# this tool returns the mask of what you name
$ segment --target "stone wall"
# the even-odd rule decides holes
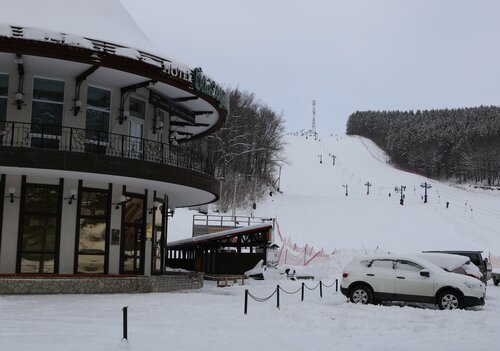
[[[198,289],[203,287],[203,275],[200,273],[187,273],[183,274],[172,274],[144,277],[60,277],[52,277],[48,278],[42,277],[24,277],[14,276],[0,277],[0,294],[6,295],[11,294],[17,295],[22,294],[95,294],[118,293],[136,293],[167,292],[186,289]]]

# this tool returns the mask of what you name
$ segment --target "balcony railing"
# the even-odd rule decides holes
[[[175,147],[170,144],[126,135],[62,126],[6,121],[0,121],[0,146],[54,149],[62,151],[89,153],[146,161],[188,169],[206,174],[213,175],[213,168],[209,162],[209,157],[203,153],[198,144],[187,144]]]

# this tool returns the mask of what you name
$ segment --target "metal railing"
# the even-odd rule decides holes
[[[198,144],[187,144],[175,147],[170,144],[127,135],[77,128],[53,125],[6,121],[0,121],[0,146],[54,149],[63,151],[101,154],[129,159],[135,159],[183,168],[207,174],[213,175],[213,167],[210,163],[207,155],[203,153]]]

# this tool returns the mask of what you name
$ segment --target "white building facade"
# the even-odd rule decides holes
[[[12,17],[0,16],[0,59],[0,274],[113,275],[150,275],[164,272],[167,221],[176,208],[211,203],[219,198],[219,185],[204,148],[204,137],[218,129],[225,120],[228,109],[227,97],[223,89],[198,68],[191,69],[170,60],[124,43],[125,33],[115,43],[107,37],[89,37],[87,33],[75,33],[74,23],[66,23],[68,30],[56,28],[47,20],[16,17],[14,5]],[[105,6],[126,24],[127,20],[119,1],[108,1]],[[65,7],[64,1],[48,1]],[[36,1],[26,1],[36,7]],[[48,28],[39,28],[46,23]]]

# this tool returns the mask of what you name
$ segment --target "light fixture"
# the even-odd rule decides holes
[[[5,197],[8,198],[10,198],[10,203],[13,203],[14,201],[14,199],[19,198],[18,196],[14,196],[15,192],[16,192],[16,188],[12,186],[8,188],[9,195]]]
[[[125,195],[121,195],[120,197],[120,201],[119,202],[112,204],[115,205],[115,209],[117,209],[118,211],[119,208],[127,203],[127,199]]]
[[[73,108],[74,116],[77,116],[79,112],[80,112],[83,105],[83,102],[80,100],[75,98]]]
[[[162,204],[158,201],[154,201],[153,203],[153,207],[149,210],[149,214],[151,214],[155,212],[161,205]]]
[[[69,200],[68,203],[70,206],[75,199],[76,201],[77,190],[75,189],[71,189],[70,194],[70,196],[64,198],[65,200]]]
[[[177,137],[178,139],[179,134],[175,131],[170,134],[170,142],[172,146],[177,146],[178,144]]]
[[[153,134],[162,130],[164,126],[164,123],[161,121],[157,121],[157,119],[154,119],[154,123],[152,128],[153,132]]]
[[[24,104],[24,94],[21,92],[17,92],[15,95],[15,103],[17,107],[17,108],[19,111]]]
[[[123,124],[124,121],[127,120],[130,114],[129,111],[121,108],[119,110],[119,114],[118,118],[119,124]]]

